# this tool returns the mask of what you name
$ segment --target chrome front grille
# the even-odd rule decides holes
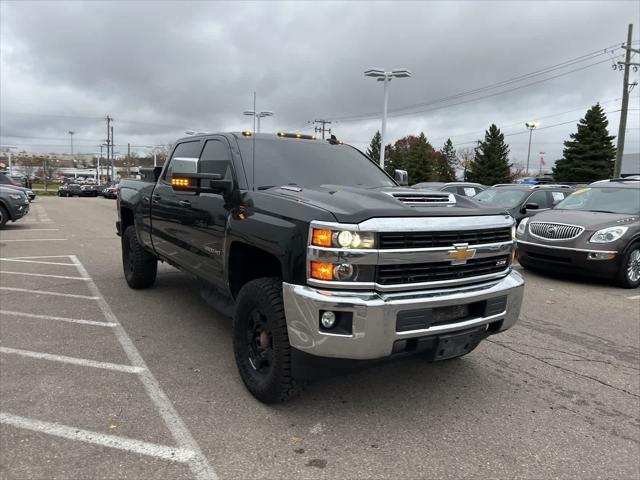
[[[399,201],[407,205],[414,206],[451,205],[456,204],[455,195],[444,192],[415,193],[409,192],[391,192],[389,194]]]
[[[497,280],[509,274],[514,245],[512,237],[513,218],[505,214],[488,216],[427,216],[380,218],[372,218],[357,224],[347,224],[318,221],[311,221],[307,251],[307,281],[309,285],[326,289],[367,290],[382,292],[396,292],[475,284]],[[312,244],[313,229],[346,230],[375,233],[375,242],[371,248],[325,247]],[[351,280],[323,279],[312,276],[312,262],[352,265],[356,274]]]
[[[529,230],[532,236],[549,240],[571,240],[577,238],[584,230],[584,228],[579,226],[544,222],[531,222],[529,225]]]

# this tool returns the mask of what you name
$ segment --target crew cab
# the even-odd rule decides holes
[[[451,359],[471,352],[483,338],[511,328],[518,319],[524,288],[523,278],[512,267],[516,222],[501,208],[481,208],[475,201],[446,192],[422,192],[400,185],[361,151],[332,139],[324,142],[302,134],[255,134],[244,132],[191,136],[177,141],[164,167],[145,172],[145,180],[121,180],[117,204],[125,280],[132,289],[153,286],[159,261],[166,262],[197,278],[210,299],[231,313],[233,345],[238,371],[249,392],[265,403],[287,400],[316,372],[419,353],[428,361]],[[406,185],[406,172],[396,170],[396,177]]]

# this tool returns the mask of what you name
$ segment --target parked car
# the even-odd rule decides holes
[[[36,195],[33,190],[19,185],[8,175],[4,173],[0,173],[0,184],[4,187],[11,188],[15,190],[18,190],[22,192],[28,197],[29,201],[33,201],[36,197]]]
[[[66,184],[60,186],[58,190],[57,195],[61,197],[69,197],[78,196],[78,197],[83,195],[81,185],[74,183]]]
[[[618,285],[627,288],[637,288],[640,284],[640,181],[619,179],[593,185],[577,190],[553,209],[539,214],[532,219],[524,219],[517,229],[518,255],[522,267],[560,271],[569,271],[604,277],[614,280]]]
[[[0,185],[0,229],[9,221],[15,222],[29,213],[29,200],[27,196],[24,192],[8,187],[4,185]]]
[[[543,210],[551,208],[573,192],[573,190],[570,186],[509,184],[498,184],[479,193],[472,198],[482,204],[505,208],[511,216],[515,218],[518,224],[523,218],[531,216]]]
[[[412,188],[420,190],[429,190],[444,191],[469,197],[472,197],[478,193],[485,190],[487,187],[478,183],[462,182],[422,182],[412,186]]]
[[[114,184],[114,185],[109,186],[102,190],[102,195],[104,198],[113,199],[117,199],[119,186],[118,184]]]
[[[86,184],[81,186],[81,196],[86,197],[97,197],[98,195],[98,186],[94,184]]]
[[[121,180],[117,206],[124,278],[131,288],[150,288],[156,279],[158,261],[164,261],[198,278],[208,297],[235,313],[231,330],[237,369],[248,390],[262,402],[280,402],[297,392],[312,372],[328,371],[337,365],[358,365],[375,360],[419,354],[431,362],[469,354],[486,336],[500,333],[516,324],[524,290],[523,278],[511,266],[515,229],[514,220],[501,208],[483,208],[469,198],[444,192],[420,191],[399,185],[405,182],[406,172],[397,170],[392,179],[374,162],[354,147],[301,134],[253,134],[247,132],[193,136],[177,141],[163,169],[155,169],[149,180]]]

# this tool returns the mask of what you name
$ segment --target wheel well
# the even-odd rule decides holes
[[[134,225],[134,218],[133,213],[130,209],[126,208],[121,208],[120,216],[121,224],[121,232],[124,233],[124,232],[128,226]]]
[[[279,260],[273,255],[261,249],[239,242],[234,242],[231,246],[228,267],[230,288],[232,294],[235,298],[243,286],[250,281],[258,278],[267,277],[282,277],[282,268]]]

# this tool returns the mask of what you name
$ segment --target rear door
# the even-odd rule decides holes
[[[155,250],[162,256],[168,260],[177,263],[182,267],[190,269],[188,250],[189,246],[186,242],[189,226],[194,221],[189,201],[195,196],[189,192],[175,192],[171,185],[171,181],[174,173],[196,173],[198,160],[202,146],[202,141],[198,139],[181,142],[174,149],[172,155],[153,192],[151,206],[152,237]]]
[[[190,208],[195,220],[190,229],[189,241],[190,247],[189,252],[191,264],[197,265],[198,274],[220,288],[225,289],[226,280],[223,275],[223,261],[225,257],[224,244],[225,236],[231,212],[230,207],[221,193],[201,193],[190,199]],[[222,137],[214,137],[206,140],[198,164],[198,173],[209,174],[220,174],[223,179],[230,180],[237,184],[232,161],[230,146],[226,138]]]

